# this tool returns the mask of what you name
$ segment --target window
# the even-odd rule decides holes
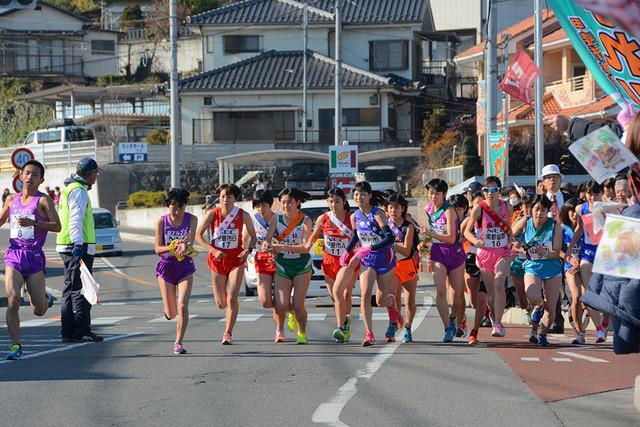
[[[115,44],[114,40],[91,40],[91,48],[92,54],[97,55],[113,55],[115,52]]]
[[[380,125],[379,110],[378,108],[362,108],[358,109],[354,108],[343,108],[342,111],[343,120],[342,125],[346,127],[377,127]],[[321,126],[322,129],[333,129],[334,123],[334,109],[320,109],[319,113],[321,116],[321,121],[330,126]]]
[[[370,58],[369,56],[370,69],[374,71],[381,71],[404,70],[408,68],[408,41],[404,40],[397,41],[371,41],[369,45]]]
[[[214,141],[232,141],[243,142],[272,141],[276,138],[281,139],[285,136],[290,136],[294,134],[295,126],[295,115],[293,111],[243,111],[238,112],[213,112]]]
[[[65,129],[65,142],[88,141],[93,140],[94,136],[92,130],[88,128],[76,127],[70,128]]]
[[[38,143],[42,144],[51,143],[57,143],[61,142],[61,131],[59,130],[54,130],[52,131],[46,131],[39,133],[38,134]]]
[[[206,52],[209,53],[213,53],[214,51],[214,36],[212,35],[207,35],[206,38]]]
[[[225,54],[243,53],[252,52],[262,52],[261,41],[261,37],[257,35],[231,35],[229,36],[223,36],[224,50]]]

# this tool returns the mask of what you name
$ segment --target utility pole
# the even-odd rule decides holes
[[[490,159],[491,161],[489,138],[490,133],[496,132],[497,128],[496,120],[498,103],[497,94],[497,29],[496,0],[490,0],[488,3],[486,56],[485,61],[485,78],[486,82],[485,85],[486,91],[485,95],[486,109],[485,151],[485,176],[491,175],[491,168]]]
[[[544,162],[544,136],[543,113],[543,75],[542,73],[535,79],[535,171],[536,179],[541,175]],[[543,37],[542,18],[542,4],[541,0],[535,0],[535,8],[534,15],[535,23],[534,27],[535,65],[542,71],[543,69],[543,56],[542,41]]]
[[[170,32],[171,54],[170,87],[170,135],[171,139],[170,143],[171,153],[171,187],[180,187],[180,174],[179,127],[180,127],[179,116],[178,70],[177,61],[178,48],[177,39],[177,7],[176,0],[170,0]]]
[[[335,85],[335,100],[334,123],[335,130],[334,141],[334,145],[341,145],[342,139],[342,111],[341,107],[342,85],[341,43],[342,31],[341,4],[341,0],[335,0],[335,71],[334,75]]]
[[[308,34],[308,0],[305,0],[304,4],[303,25],[303,34],[304,32],[303,41],[303,115],[302,113],[303,119],[302,125],[303,135],[303,143],[307,143],[307,95],[308,91],[307,70],[307,56]]]
[[[503,109],[504,115],[504,130],[506,133],[507,143],[505,151],[505,157],[506,161],[505,168],[505,176],[507,183],[502,184],[506,186],[509,181],[509,147],[510,143],[509,132],[509,94],[503,91],[504,105]],[[504,71],[506,75],[508,69],[509,55],[509,49],[508,51],[509,42],[512,38],[511,34],[506,34],[503,39],[503,55]]]

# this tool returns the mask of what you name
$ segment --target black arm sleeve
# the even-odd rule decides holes
[[[567,132],[571,141],[575,141],[583,137],[599,128],[606,126],[609,126],[618,137],[621,137],[623,133],[623,128],[618,122],[603,122],[605,123],[596,122],[581,118],[574,117],[570,119],[569,127]]]
[[[395,236],[388,225],[384,225],[381,230],[383,231],[384,235],[385,236],[383,240],[375,244],[371,245],[371,249],[374,250],[378,250],[391,245],[395,242]]]
[[[355,246],[359,241],[359,240],[357,232],[354,231],[352,236],[346,248],[347,252],[351,252]]]

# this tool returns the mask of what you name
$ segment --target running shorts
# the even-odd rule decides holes
[[[416,266],[414,258],[412,257],[405,259],[401,260],[397,260],[396,264],[395,273],[399,280],[401,284],[408,282],[418,276],[417,266]]]
[[[223,259],[216,258],[209,252],[207,262],[211,271],[223,276],[228,277],[231,271],[244,265],[245,261],[241,261],[238,256],[243,250],[242,248],[238,248],[241,250],[227,251],[223,251],[226,255]]]
[[[434,243],[432,246],[430,255],[432,264],[437,262],[443,265],[447,270],[447,272],[452,272],[464,264],[465,264],[467,256],[460,244],[456,244]]]
[[[43,251],[39,250],[21,249],[16,249],[8,248],[5,253],[4,258],[4,262],[6,266],[10,267],[21,274],[25,279],[28,277],[41,271],[45,272],[46,259]]]
[[[184,260],[180,261],[173,257],[171,258],[160,258],[156,266],[156,277],[159,277],[167,283],[174,285],[178,285],[183,280],[192,275],[196,271],[194,262],[191,257],[186,257]]]
[[[476,262],[481,271],[486,271],[490,272],[495,273],[498,263],[504,258],[513,258],[513,252],[508,248],[499,248],[493,249],[483,248],[479,248],[476,253]]]
[[[388,247],[383,249],[371,252],[361,259],[361,264],[363,269],[370,268],[374,269],[378,275],[387,273],[394,270],[396,265],[396,260],[395,251],[390,247]]]
[[[276,274],[281,277],[290,280],[297,276],[303,275],[312,271],[312,262],[310,254],[302,254],[296,258],[284,258],[280,253],[276,257]]]
[[[255,253],[254,262],[256,273],[261,274],[273,275],[276,272],[275,257],[274,255],[268,252],[262,251]]]

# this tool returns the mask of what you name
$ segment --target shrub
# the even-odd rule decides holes
[[[135,207],[159,207],[164,205],[163,200],[164,191],[151,192],[142,190],[133,193],[129,195],[127,202],[128,207],[132,208]]]
[[[170,143],[170,134],[166,130],[160,129],[149,132],[147,136],[147,140],[148,144],[153,145],[166,145]]]

